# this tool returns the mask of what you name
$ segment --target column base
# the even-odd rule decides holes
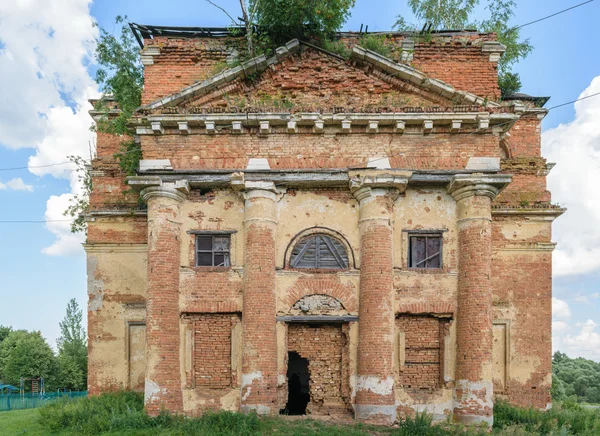
[[[397,419],[397,405],[385,405],[377,404],[373,405],[365,404],[354,404],[355,420],[372,424],[392,425]]]
[[[480,425],[484,423],[491,427],[493,426],[493,420],[494,422],[493,416],[470,415],[454,414],[454,420],[455,422],[467,425]]]
[[[455,380],[454,397],[454,421],[471,425],[477,425],[482,423],[493,424],[493,383],[487,380],[475,381],[463,380]]]
[[[253,405],[245,404],[240,406],[240,411],[244,413],[250,413],[254,412],[259,415],[271,415],[271,409],[269,406],[263,405]]]

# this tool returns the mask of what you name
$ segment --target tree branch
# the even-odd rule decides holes
[[[233,24],[238,25],[239,23],[222,7],[216,4],[212,1],[210,0],[206,0],[208,3],[219,9],[225,13],[231,20]]]

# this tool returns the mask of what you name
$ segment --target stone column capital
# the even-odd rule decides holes
[[[374,170],[358,170],[349,172],[350,181],[349,186],[351,192],[359,202],[369,197],[387,195],[391,190],[397,193],[401,193],[405,191],[412,172],[406,171]]]
[[[230,185],[233,190],[239,192],[242,196],[244,200],[251,198],[263,197],[279,201],[285,192],[285,188],[277,187],[274,182],[264,181],[251,181],[245,180],[244,173],[239,172],[231,174],[230,179]]]
[[[182,180],[171,183],[161,183],[158,185],[151,185],[141,190],[140,194],[144,202],[148,202],[151,198],[169,198],[177,201],[178,202],[183,202],[189,193],[190,189],[189,184],[187,180]]]
[[[473,196],[487,196],[492,200],[512,181],[512,176],[503,174],[492,174],[474,173],[472,174],[458,174],[453,176],[447,187],[447,191],[457,201]]]

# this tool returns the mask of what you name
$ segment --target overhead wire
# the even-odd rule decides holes
[[[515,30],[543,21],[569,11],[593,2],[595,0],[589,0],[533,21],[516,26],[508,30],[509,32]],[[0,168],[2,172],[7,171],[53,167],[68,164],[75,164],[71,161],[65,161],[56,163],[43,165],[5,168]],[[73,221],[69,219],[63,220],[0,220],[0,223],[38,223],[61,222]],[[547,108],[547,112],[562,107],[587,99],[600,95],[600,92],[585,96],[572,101],[567,102]],[[371,162],[375,162],[379,160],[388,159],[399,155],[392,155],[369,161]],[[516,122],[513,120],[497,124],[494,126],[496,127],[509,124]],[[139,150],[130,150],[117,155],[125,155],[134,152],[139,152]],[[484,132],[475,131],[468,134],[476,134]],[[390,74],[390,76],[394,76],[397,74]],[[90,163],[90,161],[83,161],[86,163]],[[77,169],[69,171],[77,171]]]

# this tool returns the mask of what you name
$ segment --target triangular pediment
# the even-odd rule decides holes
[[[288,112],[331,112],[335,113],[415,111],[467,105],[484,107],[496,105],[472,94],[455,90],[452,86],[438,80],[429,78],[418,70],[359,47],[354,47],[351,59],[347,60],[313,46],[294,40],[276,50],[276,55],[268,59],[264,56],[257,57],[237,67],[226,70],[205,81],[194,84],[179,92],[163,98],[140,108],[145,113],[193,113]]]

